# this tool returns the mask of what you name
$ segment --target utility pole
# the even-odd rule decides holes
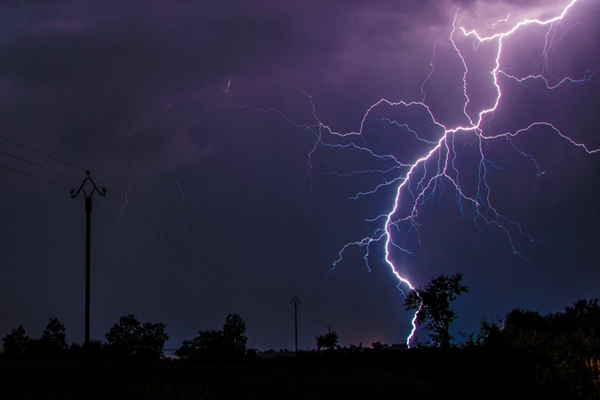
[[[297,333],[297,304],[302,302],[297,298],[296,294],[293,299],[289,302],[292,304],[294,304],[295,324],[295,354],[297,357],[297,348],[298,350],[297,341],[298,336]]]
[[[328,329],[328,333],[331,333],[331,329],[334,327],[329,323],[326,327]]]
[[[89,387],[89,355],[90,333],[90,260],[91,222],[92,200],[92,196],[94,192],[98,192],[101,196],[105,196],[106,190],[105,188],[98,188],[90,176],[90,172],[86,170],[87,175],[77,190],[71,190],[71,198],[77,197],[80,193],[84,193],[85,199],[86,225],[86,272],[85,295],[85,337],[83,346],[85,363],[85,375],[86,387]],[[88,181],[90,184],[87,190],[84,187]]]

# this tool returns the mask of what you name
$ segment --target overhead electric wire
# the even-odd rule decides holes
[[[0,139],[2,139],[11,143],[19,146],[31,151],[55,161],[76,169],[83,171],[85,171],[86,170],[82,168],[74,165],[65,161],[59,159],[50,155],[20,143],[14,140],[8,138],[2,135],[0,135]]]
[[[251,286],[242,282],[218,268],[208,261],[205,260],[171,236],[167,234],[155,223],[146,217],[127,202],[110,191],[106,192],[121,205],[130,211],[135,216],[166,240],[190,257],[199,264],[209,269],[223,279],[249,292],[254,292],[254,296],[259,296],[264,300],[285,303],[285,300],[266,299],[267,296],[274,298],[283,297],[254,288]],[[102,182],[96,178],[97,181],[102,184]]]
[[[21,171],[17,169],[1,164],[0,163],[0,167],[1,167],[23,175],[42,181],[47,183],[67,190],[71,190],[71,188],[55,183],[43,178],[38,177],[26,172]]]
[[[30,164],[43,169],[54,173],[68,178],[73,180],[78,181],[79,179],[63,173],[37,163],[27,160],[23,158],[7,152],[0,150],[0,153],[19,160],[26,163]]]
[[[201,258],[200,256],[168,234],[155,223],[136,209],[126,200],[121,198],[110,190],[107,190],[107,194],[130,212],[162,237],[202,266],[209,269],[214,273],[232,284],[237,286],[248,292],[254,292],[254,296],[259,296],[264,299],[271,297],[268,301],[273,302],[285,303],[284,296],[280,296],[253,287],[228,274],[210,262]],[[93,177],[103,186],[107,186],[96,176]]]
[[[308,309],[304,304],[305,303],[300,303],[301,305],[309,316],[316,322],[320,324],[323,323],[317,319]]]
[[[246,296],[253,297],[257,299],[270,302],[274,302],[275,301],[249,292],[243,292],[233,287],[225,285],[225,284],[214,279],[207,275],[192,267],[188,264],[179,259],[167,251],[161,248],[146,238],[136,232],[131,228],[124,224],[120,221],[112,216],[107,212],[102,209],[101,207],[95,206],[95,208],[120,225],[156,249],[185,267],[205,278],[225,288]]]
[[[74,180],[79,180],[77,178],[43,165],[6,151],[0,150],[0,153],[18,160],[64,177]],[[45,153],[8,138],[0,134],[0,139],[21,147],[40,155],[78,170],[85,170],[81,168]],[[12,171],[50,184],[65,189],[70,190],[72,189],[44,178],[37,176],[32,173],[23,171],[19,169],[2,164],[0,164],[1,167]]]
[[[211,271],[222,279],[229,283],[229,286],[197,270],[185,263],[139,234],[105,211],[97,207],[100,211],[132,233],[191,270],[212,281],[224,287],[244,295],[256,298],[265,301],[272,302],[285,303],[285,300],[275,300],[282,297],[253,287],[228,274],[209,262],[201,258],[195,253],[168,234],[148,218],[138,211],[125,200],[121,199],[115,194],[109,191],[109,195],[121,205],[126,208],[141,221],[185,254],[192,258],[195,262]],[[4,140],[55,161],[78,170],[87,172],[85,169],[72,164],[30,147],[8,138],[4,136],[0,135],[0,139]],[[0,153],[45,170],[70,179],[76,181],[80,180],[79,179],[51,168],[10,153],[0,150]],[[12,171],[47,183],[68,190],[73,189],[65,186],[6,165],[0,164],[1,167]],[[101,185],[106,186],[96,177],[95,178]]]

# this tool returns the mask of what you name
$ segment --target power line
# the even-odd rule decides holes
[[[71,190],[71,188],[52,182],[43,178],[38,177],[26,172],[21,171],[11,167],[1,164],[0,163],[0,167],[7,169],[20,174],[25,175],[34,179],[36,179],[47,183],[67,190]]]
[[[21,161],[38,167],[43,169],[54,173],[71,179],[76,181],[79,179],[74,177],[60,172],[32,161],[30,161],[10,153],[0,150],[0,153],[12,157]]]
[[[252,287],[238,280],[202,258],[185,246],[167,234],[156,224],[114,193],[108,192],[111,197],[128,210],[141,221],[148,226],[162,237],[202,266],[210,270],[225,281],[229,282],[230,287],[193,268],[139,234],[132,229],[110,215],[98,206],[97,209],[126,229],[160,251],[164,253],[189,269],[214,282],[224,287],[242,294],[265,301],[284,303],[284,300],[274,300],[279,296]],[[0,135],[1,139],[21,147],[52,160],[81,171],[87,171],[82,168],[8,138],[4,136]],[[76,181],[79,179],[51,168],[7,152],[0,150],[0,153],[62,176]],[[50,184],[65,189],[70,190],[70,188],[6,165],[0,164],[0,166],[7,169]],[[99,178],[93,176],[99,183],[105,186]]]
[[[259,297],[265,300],[265,297],[270,297],[277,298],[279,296],[252,287],[240,281],[239,280],[223,271],[211,263],[203,259],[191,250],[172,237],[168,235],[153,222],[136,209],[130,204],[113,193],[109,190],[108,195],[114,199],[127,209],[135,216],[166,240],[195,261],[202,266],[210,270],[223,279],[247,292],[253,293],[254,297]],[[109,217],[118,223],[124,226],[120,221],[112,217]],[[284,300],[266,300],[270,301],[284,303]],[[96,180],[102,184],[102,182],[98,179]]]
[[[320,321],[311,313],[310,312],[306,306],[307,305],[301,304],[304,309],[304,310],[316,323],[321,324],[322,322]]]
[[[199,264],[211,270],[220,277],[233,284],[243,288],[248,291],[253,292],[257,295],[264,297],[265,294],[269,296],[273,296],[275,295],[259,290],[255,289],[248,285],[241,282],[234,277],[222,271],[211,263],[201,258],[191,250],[172,237],[168,235],[153,222],[138,211],[133,208],[129,203],[119,203],[125,206],[128,210],[162,237],[181,251],[190,257]],[[118,197],[109,192],[110,196],[118,200]]]
[[[52,160],[76,169],[79,170],[84,171],[84,169],[45,153],[8,138],[0,134],[0,139],[4,140]],[[0,153],[16,159],[20,161],[54,173],[61,176],[77,181],[79,179],[51,168],[8,152],[0,150]],[[2,167],[12,171],[50,184],[65,189],[70,190],[70,188],[56,183],[24,171],[0,163],[0,167]]]
[[[86,170],[82,168],[74,165],[65,161],[59,159],[50,155],[20,143],[1,135],[0,134],[0,139],[2,139],[16,145],[24,148],[31,151],[55,161],[76,169],[81,171],[85,171]]]
[[[112,216],[108,213],[99,207],[95,207],[109,218],[117,223],[133,234],[153,247],[178,263],[205,278],[225,288],[246,296],[269,302],[283,302],[276,300],[270,299],[260,295],[253,293],[246,288],[246,292],[236,289],[235,287],[229,286],[199,271],[170,253],[136,232],[131,228]],[[244,289],[242,285],[237,285],[242,287]]]

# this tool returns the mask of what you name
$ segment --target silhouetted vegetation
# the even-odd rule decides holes
[[[29,337],[21,324],[18,328],[13,328],[12,332],[7,335],[3,338],[3,350],[1,354],[4,358],[15,359],[35,358],[38,359],[62,359],[67,357],[68,353],[68,347],[66,340],[65,327],[61,324],[57,318],[50,318],[48,323],[42,334],[41,338],[36,340]]]
[[[451,277],[436,277],[420,294],[436,291],[435,301],[428,303],[430,318],[438,318],[439,325],[432,325],[434,345],[420,344],[410,349],[404,344],[372,343],[370,347],[359,346],[340,347],[337,331],[316,336],[316,351],[270,350],[257,355],[256,351],[247,349],[246,324],[238,314],[228,314],[222,330],[200,330],[195,338],[185,341],[176,352],[179,359],[165,359],[162,354],[167,335],[164,324],[141,323],[132,315],[123,316],[105,335],[107,343],[92,341],[89,348],[92,360],[91,398],[206,399],[243,399],[395,398],[401,397],[427,399],[508,397],[534,399],[600,399],[600,307],[597,299],[577,301],[562,311],[544,316],[537,312],[515,308],[502,318],[483,319],[477,332],[470,333],[461,344],[454,345],[445,330],[456,317],[449,307],[454,297],[467,290],[460,283],[462,275],[458,274]],[[55,317],[50,319],[40,339],[31,339],[21,325],[4,337],[0,363],[0,392],[4,398],[77,399],[83,394],[82,347],[74,344],[67,348],[65,328]]]
[[[10,359],[20,359],[25,358],[28,351],[30,342],[31,340],[27,334],[23,326],[19,325],[17,328],[13,328],[11,333],[7,334],[3,339],[3,346],[2,357]]]
[[[338,345],[338,336],[335,331],[331,331],[326,334],[317,336],[316,339],[317,349],[319,352],[323,349],[331,352],[335,350]]]
[[[119,323],[114,325],[106,334],[107,343],[91,339],[88,350],[92,359],[137,360],[150,361],[163,359],[163,347],[168,337],[163,323],[147,323],[141,324],[133,314],[119,318]],[[57,318],[50,318],[48,323],[40,339],[33,339],[28,336],[22,324],[3,338],[3,350],[0,354],[2,358],[15,360],[30,359],[46,359],[50,360],[65,359],[79,360],[83,358],[83,349],[81,345],[73,343],[69,348],[66,341],[66,328]]]
[[[450,308],[450,303],[455,300],[460,294],[468,292],[468,287],[461,284],[463,275],[459,272],[451,276],[443,274],[433,278],[425,288],[418,287],[411,291],[405,299],[404,305],[406,310],[413,310],[417,312],[417,323],[424,326],[430,332],[429,336],[436,345],[443,348],[449,348],[452,338],[449,332],[450,326],[456,318],[456,313]]]
[[[163,356],[163,348],[168,336],[165,332],[165,325],[162,323],[144,323],[143,325],[136,319],[134,315],[130,314],[119,319],[119,323],[114,325],[105,335],[107,342],[106,348],[110,357],[129,360],[133,359],[150,360],[160,360]]]
[[[543,316],[536,312],[516,308],[509,312],[502,322],[484,320],[476,337],[466,341],[461,347],[466,351],[475,351],[480,354],[482,371],[506,379],[517,379],[531,391],[541,397],[550,398],[600,398],[600,307],[596,298],[592,300],[579,300],[572,305],[565,307],[564,311]],[[497,365],[504,365],[507,367],[499,369]]]
[[[190,340],[184,340],[182,346],[175,352],[176,356],[183,360],[201,362],[238,362],[244,359],[246,355],[246,345],[247,341],[246,332],[246,325],[242,318],[236,314],[229,314],[224,325],[222,330],[199,331],[198,336]]]

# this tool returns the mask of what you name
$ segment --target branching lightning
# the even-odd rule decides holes
[[[460,199],[472,204],[476,212],[475,223],[481,226],[493,225],[505,232],[513,252],[521,257],[525,257],[514,243],[511,232],[515,229],[519,234],[533,240],[517,223],[502,216],[493,205],[490,199],[490,187],[486,178],[488,171],[487,160],[483,147],[483,143],[503,136],[509,139],[527,132],[537,126],[543,126],[575,146],[581,147],[589,154],[600,151],[577,142],[563,133],[550,122],[538,121],[514,132],[507,132],[497,135],[485,135],[482,123],[487,117],[491,117],[499,105],[502,97],[501,85],[497,77],[501,75],[520,83],[532,80],[542,80],[548,90],[555,89],[566,83],[582,83],[599,80],[596,75],[597,69],[587,70],[582,78],[564,77],[552,86],[543,74],[531,75],[522,78],[509,74],[502,69],[501,59],[504,39],[526,26],[535,24],[548,27],[544,49],[544,58],[552,45],[551,38],[554,34],[556,24],[560,22],[577,1],[573,0],[563,9],[561,14],[547,20],[527,19],[516,24],[512,29],[489,36],[480,36],[477,31],[458,27],[455,20],[450,40],[464,68],[462,83],[464,98],[463,114],[468,118],[468,125],[452,127],[445,126],[438,122],[426,103],[425,81],[422,86],[423,101],[418,103],[394,103],[383,100],[371,107],[364,116],[363,123],[372,110],[384,101],[392,106],[421,107],[426,109],[433,123],[443,128],[443,135],[430,151],[410,164],[408,171],[403,175],[397,188],[395,200],[392,208],[385,216],[385,226],[376,229],[373,235],[345,245],[339,253],[339,258],[334,262],[333,269],[342,260],[344,251],[351,246],[366,246],[365,261],[368,257],[370,244],[385,241],[385,260],[399,281],[398,288],[402,291],[403,284],[412,290],[413,286],[409,280],[398,272],[390,253],[392,247],[408,252],[403,246],[394,240],[392,230],[399,229],[399,225],[408,222],[417,233],[419,228],[417,221],[419,206],[428,195],[433,192],[438,181],[442,177],[451,183]],[[495,41],[497,45],[495,57],[494,68],[489,72],[493,79],[492,90],[496,91],[494,105],[478,112],[474,119],[469,112],[470,100],[469,93],[469,66],[457,42],[457,36],[464,38],[473,38],[473,49],[485,42]],[[475,195],[469,195],[461,188],[458,171],[453,164],[457,155],[453,148],[455,141],[455,135],[459,132],[471,132],[475,134],[479,143],[479,185]],[[426,163],[437,157],[437,170],[428,176],[419,169],[426,169]],[[409,346],[416,332],[416,312],[412,320],[413,329],[407,339]],[[516,150],[534,162],[540,174],[543,174],[534,158],[512,145]],[[413,181],[418,181],[416,194],[407,199]],[[410,203],[409,212],[400,212],[400,205]],[[435,60],[435,52],[431,63],[432,71],[427,79],[431,77]],[[547,64],[544,60],[544,70],[547,71]],[[362,135],[362,130],[353,134]],[[417,134],[411,131],[417,138]]]
[[[554,15],[545,19],[523,18],[511,14],[485,27],[495,32],[487,35],[459,25],[460,10],[456,12],[448,40],[453,53],[462,69],[462,81],[457,82],[462,90],[462,112],[460,124],[447,124],[437,116],[428,97],[427,85],[439,66],[436,54],[439,43],[434,46],[428,75],[421,85],[422,100],[409,102],[381,99],[367,109],[362,118],[359,130],[352,132],[337,132],[318,117],[311,95],[305,93],[312,107],[313,124],[299,124],[276,109],[254,109],[258,111],[277,113],[297,127],[310,131],[316,139],[307,159],[309,170],[308,178],[312,184],[311,173],[342,176],[369,173],[388,177],[371,189],[357,192],[352,200],[371,195],[385,189],[395,191],[394,199],[389,210],[366,221],[378,225],[370,235],[343,245],[331,269],[330,274],[340,265],[347,250],[353,247],[364,248],[364,262],[370,271],[369,259],[373,245],[382,245],[385,253],[384,261],[398,280],[398,288],[404,295],[414,287],[409,278],[400,273],[393,260],[395,252],[413,253],[406,239],[409,234],[416,234],[418,245],[422,247],[418,218],[421,206],[448,183],[456,192],[456,203],[462,215],[464,207],[470,206],[473,211],[473,222],[482,234],[494,230],[505,235],[511,250],[517,256],[528,261],[528,256],[517,242],[522,241],[531,243],[537,240],[516,222],[501,214],[492,200],[492,190],[489,177],[492,171],[498,168],[486,153],[494,141],[505,140],[520,155],[535,165],[538,177],[546,173],[534,156],[518,146],[514,139],[539,128],[592,155],[600,150],[574,138],[557,127],[561,115],[551,120],[537,120],[512,131],[495,132],[487,127],[503,103],[503,85],[511,81],[535,91],[535,87],[541,83],[545,91],[555,90],[566,85],[600,84],[599,68],[590,68],[579,77],[567,76],[557,77],[550,69],[548,58],[554,45],[562,40],[571,28],[567,28],[561,35],[557,29],[578,1],[572,0]],[[502,59],[507,39],[532,27],[545,30],[542,54],[538,59],[542,72],[524,76],[511,72],[512,65],[503,65]],[[381,167],[354,171],[350,174],[324,171],[315,160],[322,148],[352,150],[380,162]],[[400,154],[386,148],[368,146],[366,136],[373,121],[392,127],[416,143],[419,150]],[[461,155],[456,146],[468,141],[476,149],[477,165],[471,173],[476,176],[476,184],[467,185],[458,165]],[[487,87],[487,101],[474,101],[472,93],[476,90],[471,87],[479,79],[489,79],[490,83]],[[467,52],[477,52],[485,45],[488,68],[481,73],[483,61],[473,69]],[[394,112],[403,116],[421,114],[421,123],[383,116],[387,112]],[[415,336],[417,311],[412,319],[412,329],[406,340],[409,347]],[[231,105],[250,109],[246,106]]]
[[[433,73],[435,62],[435,48],[431,64],[431,72],[421,87],[423,95],[422,102],[393,102],[383,99],[368,109],[363,118],[360,131],[347,134],[335,133],[325,125],[320,123],[319,128],[339,136],[362,135],[365,120],[380,104],[385,103],[395,107],[420,107],[425,109],[433,123],[443,129],[443,133],[437,142],[428,142],[404,124],[407,130],[417,139],[434,145],[431,149],[415,161],[406,164],[394,159],[400,169],[408,167],[407,171],[395,179],[378,186],[371,192],[356,194],[363,195],[375,192],[385,185],[398,185],[393,206],[387,214],[380,215],[375,219],[384,219],[384,225],[376,229],[372,235],[347,244],[339,251],[339,258],[333,263],[333,270],[343,259],[343,254],[350,246],[366,247],[364,258],[368,268],[369,247],[376,242],[384,242],[385,260],[398,280],[398,287],[402,292],[404,287],[413,290],[413,284],[398,272],[391,255],[391,247],[410,253],[404,245],[394,240],[394,231],[401,231],[401,224],[407,224],[418,233],[419,227],[417,220],[420,205],[435,189],[441,177],[449,181],[456,190],[459,207],[464,200],[476,209],[475,223],[479,226],[495,226],[506,234],[513,253],[521,257],[526,258],[514,243],[512,232],[517,232],[532,241],[533,237],[524,232],[518,224],[502,216],[493,205],[490,199],[490,187],[487,180],[488,164],[483,146],[484,142],[502,137],[511,138],[523,134],[538,126],[545,127],[573,145],[583,148],[588,154],[600,152],[574,140],[547,121],[538,121],[516,131],[493,135],[485,135],[482,122],[491,117],[501,102],[502,90],[498,77],[503,76],[523,84],[528,81],[542,81],[548,90],[555,89],[567,83],[579,84],[598,80],[597,69],[586,70],[584,76],[578,78],[564,77],[552,85],[543,73],[519,77],[506,72],[502,67],[501,59],[504,39],[529,25],[547,26],[546,39],[543,56],[544,72],[548,71],[546,57],[553,43],[555,27],[575,4],[573,0],[562,11],[560,15],[545,20],[525,19],[508,30],[488,36],[482,36],[476,31],[457,26],[456,17],[449,39],[463,66],[462,84],[464,99],[463,112],[468,121],[468,125],[451,127],[445,126],[438,121],[427,104],[424,86]],[[493,69],[489,72],[493,80],[491,90],[495,91],[495,100],[492,106],[481,110],[473,117],[469,110],[471,100],[469,96],[469,65],[456,40],[472,37],[474,50],[483,43],[493,41],[497,44]],[[462,189],[458,171],[454,164],[457,154],[454,150],[455,136],[459,133],[471,132],[475,134],[479,145],[479,185],[475,194],[471,195]],[[416,312],[411,322],[413,327],[407,339],[409,346],[414,338],[416,327]],[[544,173],[537,164],[535,158],[520,150],[513,144],[516,150],[533,161],[540,175]],[[437,159],[437,170],[427,173],[427,164]],[[376,154],[370,150],[363,148],[376,157],[393,157],[390,155]],[[387,123],[403,126],[398,122],[387,119]],[[402,211],[400,207],[409,204],[408,211]],[[416,190],[410,190],[415,182]],[[498,22],[508,22],[507,18]]]

